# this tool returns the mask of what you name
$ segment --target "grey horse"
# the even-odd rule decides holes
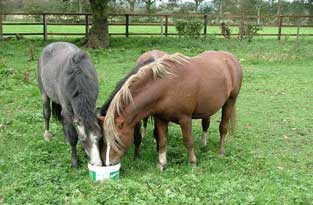
[[[77,168],[78,164],[76,146],[79,139],[85,151],[89,157],[89,163],[96,165],[102,165],[99,150],[99,141],[102,137],[100,128],[97,119],[95,110],[97,97],[99,92],[97,75],[94,66],[87,54],[74,45],[69,43],[61,42],[57,42],[48,45],[43,50],[38,63],[38,80],[43,106],[43,113],[45,121],[45,128],[44,139],[49,141],[52,135],[49,132],[49,123],[51,112],[63,124],[64,138],[69,140],[71,146],[72,156],[72,167]]]

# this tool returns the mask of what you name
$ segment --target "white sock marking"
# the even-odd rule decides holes
[[[167,162],[167,160],[166,151],[165,151],[161,153],[159,153],[159,161],[161,165],[165,165]]]
[[[207,138],[208,136],[207,132],[203,132],[202,135],[202,146],[206,146],[207,142]]]

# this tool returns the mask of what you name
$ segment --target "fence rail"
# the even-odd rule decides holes
[[[109,25],[114,26],[125,26],[125,33],[118,33],[110,32],[110,35],[123,35],[127,37],[131,35],[162,35],[160,36],[178,35],[178,33],[169,32],[169,26],[175,26],[175,21],[170,22],[170,18],[187,18],[194,17],[203,19],[203,35],[207,35],[211,26],[221,26],[215,22],[226,20],[233,22],[226,25],[230,27],[240,27],[240,23],[232,23],[239,19],[245,21],[253,19],[255,20],[255,25],[263,19],[270,19],[271,23],[259,24],[263,27],[277,27],[277,33],[265,33],[257,34],[257,36],[276,36],[279,41],[282,36],[306,36],[304,37],[313,36],[313,29],[312,33],[304,34],[299,33],[300,28],[313,28],[313,20],[313,16],[290,16],[286,15],[276,16],[244,16],[246,17],[231,15],[217,16],[202,14],[110,14],[108,18],[116,18],[118,17],[124,19],[124,21],[119,20],[119,22],[110,22]],[[0,39],[4,36],[21,35],[42,35],[44,40],[48,40],[48,36],[56,35],[69,36],[87,36],[92,22],[90,16],[93,14],[87,13],[2,13],[0,16]],[[42,32],[3,32],[3,26],[14,26],[12,25],[20,26],[22,25],[29,26],[33,25],[42,26]],[[48,29],[49,25],[54,26],[84,26],[85,30],[84,33],[59,32],[49,32]],[[138,33],[130,32],[128,28],[132,26],[158,26],[161,28],[159,33],[150,33],[146,32]],[[40,17],[41,21],[39,22],[9,22],[4,20],[9,16],[23,16]],[[61,17],[59,16],[68,17],[78,17],[80,21],[74,22],[61,22],[49,21],[49,17]],[[157,22],[148,23],[136,22],[132,22],[133,18],[139,18],[137,17],[158,18]],[[284,34],[281,29],[285,27],[297,27],[297,33]],[[299,22],[302,19],[310,19],[312,24],[304,23]],[[296,24],[284,23],[284,19],[296,21]],[[233,33],[231,35],[235,36],[240,35]],[[220,33],[215,33],[215,35],[223,35]],[[81,21],[81,17],[83,17],[83,22]],[[218,19],[218,21],[213,21],[214,19]]]

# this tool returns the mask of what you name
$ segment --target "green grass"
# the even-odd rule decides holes
[[[39,33],[43,32],[43,27],[40,25],[23,25],[19,26],[13,25],[5,25],[3,33]],[[59,33],[85,33],[85,26],[62,26],[48,25],[48,32]],[[129,33],[161,33],[161,27],[159,26],[129,26]],[[257,33],[264,34],[278,34],[278,27],[264,27],[263,30]],[[110,26],[109,29],[110,33],[125,33],[125,26]],[[297,28],[289,27],[283,27],[282,30],[282,34],[297,34]],[[207,30],[208,34],[220,34],[220,28],[216,26],[209,26]],[[305,27],[300,28],[299,34],[313,34],[313,28]],[[232,34],[238,34],[238,27],[230,27]],[[173,26],[169,26],[168,31],[170,33],[176,33],[176,28]],[[276,38],[278,37],[272,36],[271,38]],[[263,38],[268,38],[270,37],[260,37]]]
[[[111,39],[110,49],[87,50],[96,66],[100,81],[100,96],[98,102],[99,107],[113,89],[117,81],[123,77],[134,65],[136,59],[142,52],[153,49],[161,49],[170,53],[178,51],[192,56],[206,50],[226,50],[235,54],[244,66],[244,81],[237,105],[238,125],[236,134],[227,138],[224,157],[219,157],[217,153],[219,140],[218,127],[220,112],[213,117],[209,133],[209,145],[206,151],[200,151],[200,140],[201,130],[199,121],[193,121],[194,144],[199,164],[194,168],[189,166],[179,127],[172,124],[169,130],[168,169],[161,174],[156,166],[157,156],[152,135],[152,125],[149,125],[148,135],[143,141],[140,160],[133,161],[133,146],[122,160],[121,180],[95,183],[89,179],[87,168],[87,160],[82,150],[78,148],[81,166],[77,171],[70,168],[70,146],[63,141],[62,127],[53,120],[51,128],[54,138],[50,143],[45,142],[42,137],[44,129],[41,103],[36,78],[36,61],[45,44],[37,39],[28,39],[20,41],[8,40],[0,42],[0,200],[0,204],[312,204],[313,198],[313,148],[313,123],[313,96],[312,92],[313,60],[313,40],[303,39],[297,42],[289,40],[259,39],[251,42],[210,38],[193,40],[174,38],[115,38]],[[35,60],[30,60],[30,47],[35,47]]]

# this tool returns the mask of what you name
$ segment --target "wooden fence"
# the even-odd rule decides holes
[[[127,37],[131,35],[162,35],[160,36],[178,35],[178,33],[169,32],[169,26],[175,26],[175,20],[169,21],[169,19],[182,18],[198,18],[202,19],[204,25],[202,34],[207,36],[210,26],[221,26],[217,22],[227,20],[231,22],[226,25],[234,27],[240,27],[238,19],[241,21],[249,21],[257,24],[263,20],[261,19],[270,19],[270,23],[261,23],[260,26],[265,27],[277,27],[277,33],[265,33],[257,34],[257,36],[276,36],[279,41],[282,36],[313,36],[313,33],[300,34],[299,31],[301,27],[309,27],[313,28],[313,24],[301,23],[300,19],[310,19],[309,22],[313,22],[313,16],[244,16],[246,17],[229,15],[220,17],[200,14],[110,14],[109,17],[123,19],[116,22],[112,21],[108,24],[114,26],[125,26],[125,32],[121,33],[110,33],[110,35],[124,35]],[[0,15],[0,39],[2,36],[23,35],[42,35],[44,40],[48,40],[48,36],[57,35],[67,36],[82,35],[88,36],[89,29],[92,24],[91,19],[91,14],[87,13],[79,13],[81,14],[73,13],[4,13]],[[37,25],[42,26],[42,32],[14,32],[9,33],[3,31],[3,26],[7,25],[13,25],[17,26],[22,25]],[[84,33],[58,32],[48,32],[48,25],[71,26],[85,26]],[[129,26],[159,26],[161,32],[157,33],[150,33],[146,32],[142,33],[129,32]],[[4,20],[9,16],[18,16],[37,17],[37,22],[12,22]],[[80,20],[76,22],[63,22],[49,21],[47,17],[62,17],[71,18],[76,17]],[[132,21],[132,18],[145,18],[143,17],[149,18],[160,19],[151,23],[136,22]],[[286,34],[282,33],[282,27],[296,27],[298,32]],[[292,24],[283,22],[287,19],[293,19],[293,22],[298,22]],[[213,35],[223,35],[219,32]],[[240,35],[238,34],[232,33],[231,35]],[[42,20],[38,21],[38,16]],[[84,18],[83,22],[80,21]]]

